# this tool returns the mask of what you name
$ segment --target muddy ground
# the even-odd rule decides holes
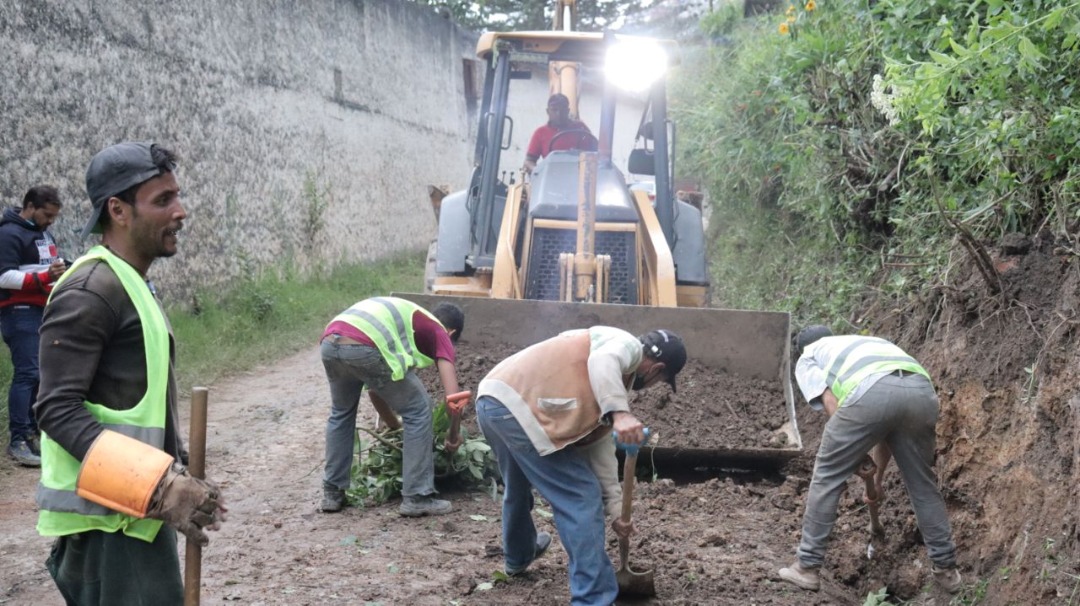
[[[203,553],[204,602],[262,604],[565,604],[568,600],[565,553],[556,546],[522,578],[478,590],[501,567],[499,505],[483,492],[446,492],[456,511],[442,518],[402,519],[396,513],[397,502],[330,515],[317,513],[323,445],[322,432],[329,396],[316,350],[311,349],[211,387],[207,474],[224,484],[231,511],[229,521]],[[695,474],[657,462],[658,480],[641,483],[634,508],[639,532],[630,548],[633,563],[656,570],[658,597],[650,604],[846,604],[858,602],[862,577],[873,572],[872,564],[839,577],[829,573],[822,593],[808,595],[776,580],[775,569],[791,560],[810,464],[808,458],[789,475],[726,474],[702,469]],[[5,529],[0,604],[62,604],[43,566],[50,542],[34,534],[33,491],[38,472],[0,462],[0,524]],[[834,557],[856,560],[865,546],[864,516],[851,497],[845,499]],[[704,408],[691,397],[694,382],[707,383],[691,365],[680,379],[686,389],[668,402]],[[473,388],[482,367],[464,349],[462,384]],[[541,502],[536,517],[540,527],[554,532],[549,509]],[[812,444],[821,421],[809,416],[801,422]],[[608,549],[616,559],[615,542]]]
[[[630,548],[633,563],[656,570],[658,605],[862,604],[867,594],[886,586],[894,604],[1080,604],[1080,546],[1076,513],[1080,507],[1080,346],[1080,271],[1075,253],[1039,242],[1024,254],[995,252],[1005,294],[992,294],[960,252],[943,288],[932,288],[916,301],[871,300],[849,320],[859,328],[894,339],[928,366],[942,399],[937,468],[958,545],[966,591],[951,601],[929,585],[928,565],[901,481],[894,468],[886,477],[882,517],[889,539],[867,560],[867,513],[857,500],[862,487],[850,480],[826,562],[821,593],[806,593],[778,581],[774,571],[792,559],[814,452],[824,419],[801,404],[797,409],[806,452],[780,472],[747,474],[656,463],[656,480],[639,484],[634,513],[639,532]],[[441,605],[566,604],[568,596],[565,554],[557,545],[522,577],[482,589],[501,565],[498,503],[482,492],[445,491],[456,511],[441,518],[401,519],[395,503],[334,514],[317,514],[328,393],[315,348],[211,386],[207,473],[224,484],[233,513],[204,553],[203,603]],[[43,566],[50,542],[35,534],[33,492],[38,472],[0,461],[0,604],[62,604]],[[716,401],[691,400],[689,388],[652,416],[638,411],[654,427],[676,402],[700,411]],[[540,528],[555,531],[542,502],[535,514]],[[748,421],[743,433],[772,431]],[[724,430],[703,420],[707,436]],[[695,380],[692,366],[679,384]]]

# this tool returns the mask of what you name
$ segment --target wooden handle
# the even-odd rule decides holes
[[[208,391],[207,387],[193,387],[191,401],[189,440],[189,457],[188,472],[195,477],[205,480],[205,457]],[[185,559],[184,606],[200,606],[201,575],[201,563],[202,547],[189,539],[186,543]]]
[[[633,493],[635,478],[637,454],[636,449],[632,454],[628,450],[625,455],[622,500],[621,520],[625,523],[630,523],[632,518],[632,511]],[[620,568],[628,568],[629,538],[620,536],[619,539]]]

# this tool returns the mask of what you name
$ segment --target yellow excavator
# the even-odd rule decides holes
[[[789,318],[787,313],[709,309],[707,252],[701,208],[675,197],[674,147],[676,130],[667,113],[666,72],[677,63],[677,45],[672,41],[613,34],[574,32],[575,0],[559,0],[552,31],[491,32],[480,35],[476,54],[487,66],[472,170],[466,189],[448,194],[435,187],[428,188],[438,221],[438,235],[429,252],[424,295],[399,294],[426,305],[450,298],[465,310],[469,328],[462,340],[474,343],[507,343],[524,347],[568,329],[608,323],[640,334],[659,327],[673,330],[683,337],[691,358],[723,372],[769,381],[781,386],[787,404],[790,448],[734,453],[737,458],[787,458],[801,450],[789,377]],[[531,174],[501,165],[514,140],[514,109],[527,104],[510,100],[519,83],[544,72],[548,77],[548,95],[561,92],[570,100],[571,118],[579,118],[582,78],[601,79],[599,127],[596,137],[573,137],[581,148],[551,151],[537,162]],[[627,160],[626,173],[653,180],[656,195],[628,186],[626,177],[612,159],[617,109],[643,105]],[[534,98],[528,106],[542,108],[548,97],[538,97],[536,85],[519,87]],[[620,96],[629,94],[634,101],[620,104]]]
[[[702,210],[674,197],[672,145],[674,128],[667,116],[665,73],[675,49],[673,42],[595,33],[544,31],[483,34],[476,53],[488,64],[473,171],[467,189],[438,199],[439,234],[431,253],[426,289],[433,294],[512,299],[575,301],[670,307],[704,307],[707,303],[708,278]],[[539,66],[548,71],[550,93],[563,93],[570,101],[571,117],[578,117],[580,72],[584,69],[613,72],[620,62],[646,91],[647,101],[637,134],[640,144],[629,153],[628,171],[655,179],[655,199],[643,191],[629,189],[623,173],[611,161],[619,90],[609,78],[603,84],[598,136],[575,137],[583,149],[550,151],[529,175],[507,182],[498,177],[510,171],[500,165],[504,150],[509,148],[515,122],[508,110],[512,82],[530,78]],[[556,134],[555,141],[574,131]]]

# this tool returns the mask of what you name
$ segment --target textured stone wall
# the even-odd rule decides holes
[[[213,288],[239,275],[290,260],[307,269],[377,258],[399,250],[423,248],[434,234],[435,224],[424,187],[429,184],[465,185],[472,153],[470,125],[476,122],[466,102],[464,67],[474,56],[475,36],[433,13],[401,0],[190,0],[186,2],[152,3],[124,0],[6,0],[0,3],[0,177],[3,204],[17,204],[29,186],[48,182],[60,187],[66,207],[53,229],[66,256],[74,257],[97,241],[79,241],[77,234],[89,213],[83,176],[92,154],[119,140],[155,140],[182,156],[178,174],[188,215],[178,256],[154,265],[153,276],[170,300],[183,302],[198,288]]]

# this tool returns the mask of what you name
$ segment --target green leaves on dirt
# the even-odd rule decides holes
[[[358,457],[352,468],[352,486],[346,492],[349,501],[359,506],[383,503],[401,494],[402,482],[402,430],[376,432],[366,428],[359,428],[357,441]],[[445,452],[444,443],[450,427],[450,420],[445,402],[440,402],[433,411],[434,440],[432,447],[435,452],[434,468],[437,481],[454,482],[466,486],[483,486],[490,492],[494,486],[494,478],[498,476],[497,465],[490,447],[481,436],[470,436],[466,426],[461,427],[462,444],[454,454]]]

